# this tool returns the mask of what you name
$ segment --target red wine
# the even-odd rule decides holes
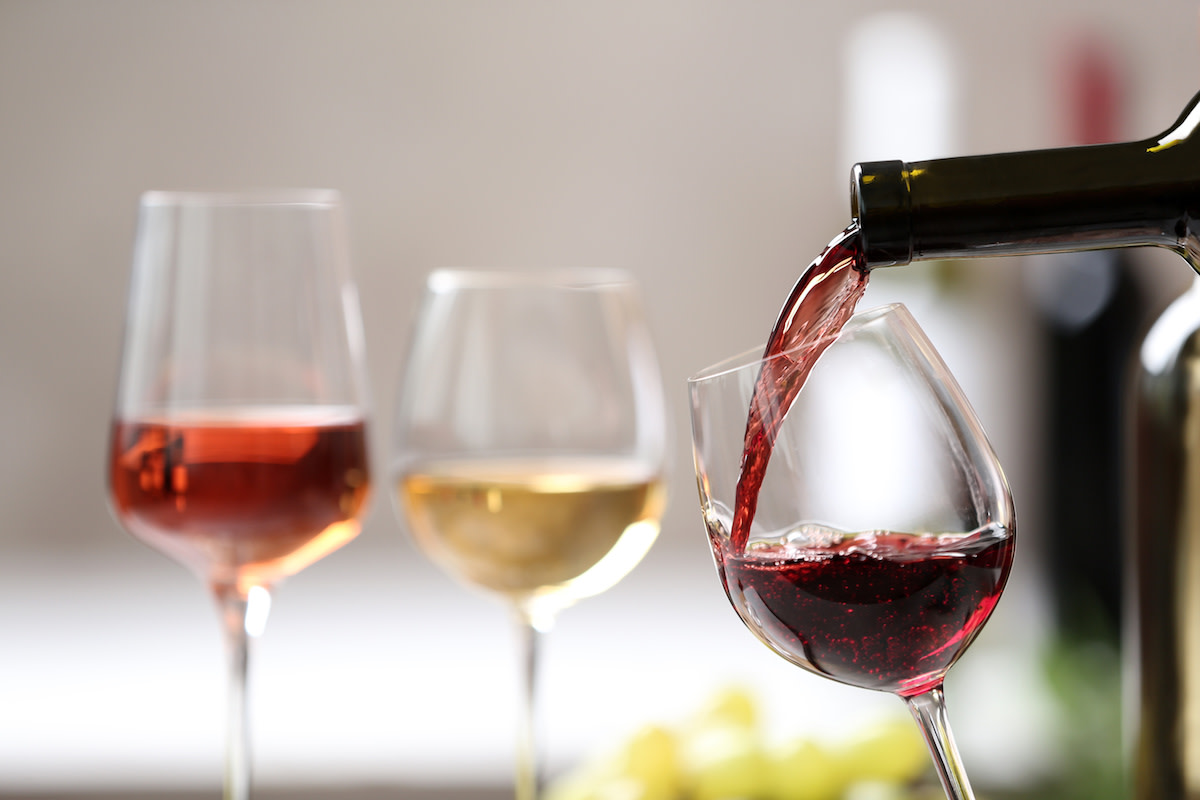
[[[757,542],[745,553],[723,551],[720,530],[709,529],[719,569],[729,598],[747,626],[775,651],[799,666],[847,684],[911,697],[937,686],[986,621],[997,602],[1012,566],[1014,538],[1009,530],[993,525],[959,534],[917,534],[874,531],[850,534],[815,525],[806,525],[771,542]]]
[[[760,489],[780,424],[817,360],[850,318],[866,288],[868,275],[857,227],[852,225],[829,244],[798,280],[786,302],[765,347],[763,365],[750,405],[730,539],[733,552],[740,552],[746,547]]]
[[[133,535],[199,573],[215,585],[244,589],[267,584],[296,572],[356,537],[370,487],[364,422],[332,408],[281,408],[229,413],[216,416],[185,416],[114,421],[111,440],[110,489],[116,515]]]

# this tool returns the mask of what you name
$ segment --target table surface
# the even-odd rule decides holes
[[[420,800],[489,800],[509,795],[517,712],[517,671],[511,619],[499,603],[463,589],[416,557],[401,558],[377,543],[316,564],[281,588],[266,635],[256,642],[251,695],[255,800],[416,798]],[[9,800],[215,800],[221,793],[224,663],[211,605],[194,580],[153,552],[131,546],[126,553],[46,560],[6,557],[0,589],[0,625],[6,649],[0,668],[0,795]],[[836,741],[882,717],[906,716],[896,698],[838,685],[801,671],[771,654],[735,619],[711,564],[664,548],[657,574],[671,573],[669,585],[655,578],[655,570],[636,571],[611,591],[569,610],[543,645],[539,693],[541,748],[548,780],[620,745],[646,723],[685,728],[717,691],[732,684],[754,691],[768,742],[810,735]],[[1029,690],[1037,666],[1024,592],[1011,587],[1005,603],[951,678],[958,743],[980,786],[1027,773],[1045,758],[1049,728],[1037,714],[1043,702]]]

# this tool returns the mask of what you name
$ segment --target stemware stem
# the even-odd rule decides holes
[[[224,800],[249,800],[251,780],[247,686],[250,643],[252,636],[249,629],[252,622],[250,615],[258,609],[252,608],[251,599],[245,594],[232,588],[216,588],[214,592],[221,618],[228,662],[225,770],[223,796]]]
[[[921,694],[905,698],[907,704],[920,729],[929,748],[946,795],[951,800],[974,800],[974,796],[954,740],[947,716],[943,688],[939,685]]]
[[[515,800],[537,800],[540,793],[541,779],[537,743],[537,710],[536,695],[540,648],[542,635],[550,628],[548,623],[537,618],[527,610],[519,610],[517,622],[517,632],[520,663],[519,662],[518,727],[515,768]]]

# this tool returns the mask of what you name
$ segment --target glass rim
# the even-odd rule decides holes
[[[143,208],[172,206],[183,207],[277,206],[337,206],[341,204],[341,196],[339,190],[316,188],[276,188],[263,189],[216,191],[182,190],[148,190],[141,195],[141,204]]]
[[[426,282],[427,288],[434,292],[468,289],[497,289],[527,287],[556,288],[601,288],[607,286],[619,287],[636,285],[636,279],[631,272],[618,268],[594,267],[565,267],[545,269],[502,269],[492,270],[480,268],[449,267],[436,269],[429,273]]]
[[[818,343],[845,337],[880,318],[900,312],[911,319],[911,315],[904,304],[896,302],[882,305],[854,314],[839,331],[818,338],[764,359],[762,355],[765,349],[765,342],[722,360],[702,369],[688,378],[688,386],[697,385],[722,378],[751,367],[759,369],[763,363],[788,356],[800,350],[808,350]]]

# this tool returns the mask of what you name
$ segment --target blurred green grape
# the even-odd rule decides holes
[[[690,732],[684,739],[682,752],[687,796],[694,800],[729,800],[737,798],[760,798],[765,796],[771,773],[770,761],[762,746],[757,731],[738,725],[716,725]]]
[[[850,776],[842,754],[808,740],[796,739],[774,752],[772,762],[772,776],[769,795],[770,800],[839,800],[850,782]]]
[[[696,716],[693,723],[695,728],[700,729],[715,727],[733,726],[749,729],[757,729],[760,721],[759,706],[753,694],[742,686],[729,686],[720,690],[713,695]]]
[[[847,766],[856,781],[870,781],[894,784],[907,784],[913,782],[931,769],[932,761],[927,747],[914,720],[898,718],[873,726],[851,740],[843,749]]]
[[[641,785],[639,800],[674,800],[681,796],[684,784],[679,743],[675,735],[664,727],[657,725],[647,725],[634,734],[626,744],[618,757],[618,769],[621,775],[638,781]]]

